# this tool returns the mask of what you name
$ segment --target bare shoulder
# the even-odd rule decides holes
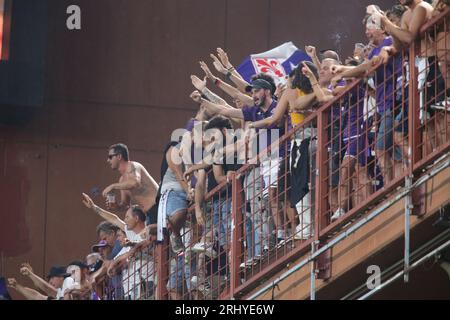
[[[134,169],[137,170],[141,170],[143,167],[143,165],[138,162],[134,161],[130,161],[130,167],[136,168]]]
[[[420,8],[424,8],[421,10],[425,9],[427,13],[427,17],[430,18],[433,11],[434,11],[434,7],[430,4],[428,2],[422,1],[416,8],[416,10]]]
[[[410,25],[409,24],[412,17],[412,13],[411,9],[408,8],[404,13],[401,19],[402,24]]]

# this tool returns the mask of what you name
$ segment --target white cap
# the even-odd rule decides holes
[[[380,17],[375,15],[371,15],[367,20],[366,24],[366,28],[369,29],[375,29],[380,30],[382,29],[381,25],[381,21]]]

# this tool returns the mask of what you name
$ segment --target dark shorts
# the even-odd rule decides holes
[[[345,146],[341,138],[340,132],[341,130],[338,123],[337,125],[333,125],[331,138],[330,157],[331,159],[330,164],[331,186],[336,188],[339,184],[339,173],[340,167],[344,154]]]
[[[146,226],[154,224],[157,224],[158,208],[158,203],[159,205],[158,201],[155,205],[146,212]]]

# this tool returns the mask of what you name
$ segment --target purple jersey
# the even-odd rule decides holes
[[[375,77],[377,111],[381,114],[388,110],[392,110],[394,101],[394,88],[397,77],[394,73],[398,73],[399,67],[401,71],[401,57],[398,55],[393,58],[389,59],[388,63],[377,68]],[[368,57],[370,59],[379,55],[383,47],[390,46],[393,44],[392,37],[386,37],[380,45],[373,49],[370,53]]]
[[[331,120],[332,124],[340,126],[339,121],[340,123],[339,119],[341,118],[341,113],[343,110],[343,106],[341,103],[342,99],[337,101],[332,105],[331,110]],[[346,80],[342,80],[337,83],[337,87],[342,87],[346,86]],[[333,89],[333,88],[330,83],[330,85],[326,88],[332,93]]]
[[[360,84],[355,87],[350,91],[349,91],[345,97],[343,117],[346,121],[345,128],[343,132],[343,138],[348,139],[356,137],[363,133],[364,115],[364,106],[365,90],[364,85]]]
[[[242,111],[245,121],[250,121],[254,122],[268,118],[272,116],[277,105],[277,101],[274,99],[272,103],[265,113],[260,107],[256,106],[247,106],[243,107]],[[277,124],[273,124],[265,129],[278,129],[279,129],[279,137],[281,138],[285,133],[285,126],[283,120],[282,123],[279,127]],[[260,144],[263,150],[270,145],[271,141],[271,134],[270,130],[267,131],[267,141],[263,141],[257,144],[259,149]],[[279,153],[280,157],[285,157],[285,147],[283,143],[280,147]],[[290,130],[291,126],[289,117],[287,117],[288,121],[288,130]]]

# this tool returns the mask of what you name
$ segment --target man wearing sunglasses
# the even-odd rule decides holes
[[[121,199],[118,205],[117,209],[121,211],[126,210],[132,204],[137,204],[149,217],[149,211],[155,203],[155,200],[158,188],[158,184],[148,172],[143,165],[135,161],[130,161],[128,148],[125,144],[120,143],[112,145],[109,149],[107,161],[111,168],[112,169],[119,172],[121,176],[118,183],[114,183],[105,188],[102,194],[107,200],[106,204],[109,210],[113,208],[112,204],[109,200],[108,194],[113,193],[115,189],[120,191]]]

